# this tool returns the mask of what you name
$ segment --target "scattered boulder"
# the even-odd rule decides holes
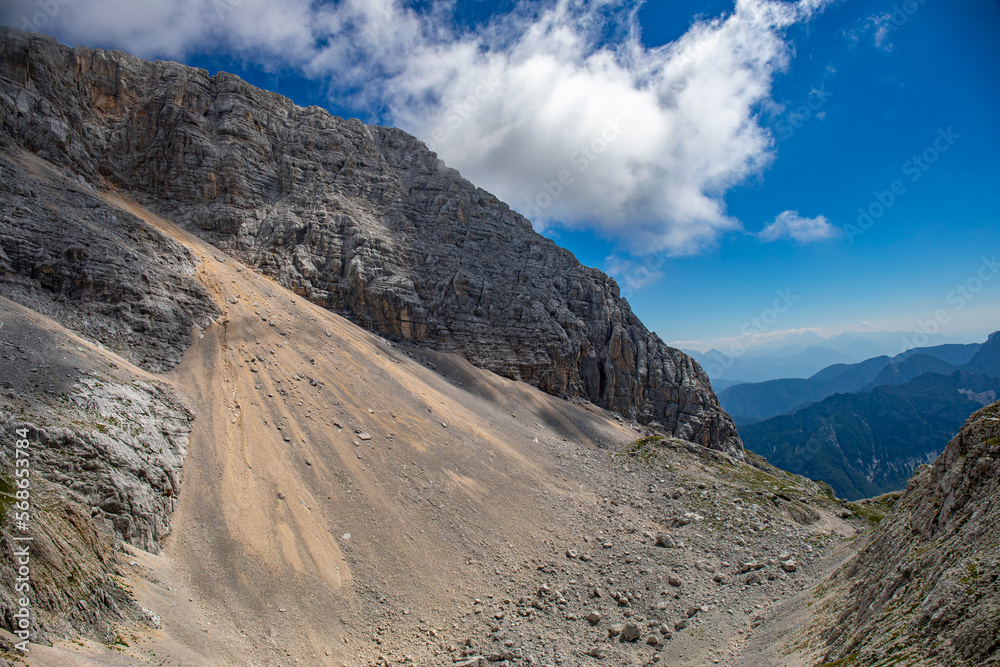
[[[802,525],[810,525],[819,521],[821,517],[819,513],[814,509],[805,505],[796,503],[789,507],[789,512],[792,518],[798,523]]]
[[[623,628],[621,632],[621,640],[624,642],[635,642],[641,637],[641,631],[638,625],[634,623],[628,623]]]
[[[677,544],[673,536],[667,533],[659,533],[656,535],[655,542],[656,546],[667,548],[677,548]]]

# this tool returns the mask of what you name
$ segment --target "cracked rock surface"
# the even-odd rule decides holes
[[[1000,541],[995,525],[1000,508],[1000,402],[976,411],[935,462],[918,468],[904,492],[857,555],[839,571],[828,586],[831,593],[816,627],[829,646],[826,661],[847,660],[849,664],[876,664],[892,655],[894,664],[928,664],[971,665],[994,664],[1000,659]]]
[[[0,32],[0,141],[6,150],[25,149],[78,174],[89,183],[104,183],[122,189],[153,211],[182,224],[311,301],[344,314],[370,330],[420,346],[458,352],[478,366],[534,385],[553,395],[584,398],[642,423],[660,425],[665,433],[742,458],[742,446],[733,422],[720,407],[706,375],[697,363],[650,332],[631,311],[613,278],[580,264],[573,255],[533,231],[529,221],[446,166],[420,141],[402,131],[334,117],[316,107],[303,108],[223,72],[211,78],[205,71],[168,62],[147,62],[119,52],[65,47],[48,38],[4,28]],[[25,276],[19,264],[7,270]],[[195,322],[205,314],[189,312]]]

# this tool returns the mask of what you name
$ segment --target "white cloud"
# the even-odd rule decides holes
[[[892,18],[890,14],[883,14],[869,18],[865,27],[866,32],[872,33],[874,44],[876,47],[888,53],[893,50],[893,45],[889,37],[890,33],[894,26],[892,22]]]
[[[70,42],[119,47],[145,57],[183,58],[188,53],[222,50],[269,68],[293,67],[327,82],[352,108],[374,110],[368,118],[394,123],[427,142],[448,163],[478,185],[493,192],[540,225],[587,226],[623,241],[634,252],[692,253],[715,242],[720,235],[743,226],[726,212],[723,196],[731,186],[760,173],[774,158],[773,137],[758,121],[756,111],[770,100],[772,80],[789,65],[790,52],[782,31],[820,11],[828,0],[738,0],[729,15],[697,22],[677,41],[654,49],[641,44],[636,16],[638,0],[555,0],[542,6],[526,4],[474,31],[456,32],[450,20],[451,3],[442,0],[420,15],[392,0],[347,0],[324,4],[301,0],[181,0],[175,3],[128,0],[76,0],[60,7],[45,29]],[[1,10],[0,19],[15,25],[38,8],[36,1],[16,0]],[[609,26],[625,37],[608,43]]]
[[[313,48],[315,34],[312,29],[314,13],[309,0],[284,0],[279,3],[266,0],[177,0],[173,2],[158,2],[154,0],[56,0],[46,3],[35,0],[10,0],[0,11],[0,21],[15,27],[54,34],[67,43],[121,49],[145,58],[181,59],[193,52],[213,51],[221,47],[248,53],[252,51],[264,55],[278,55],[286,62],[302,61]]]
[[[909,14],[901,10],[898,5],[894,5],[892,14],[884,12],[865,17],[858,21],[857,27],[844,32],[852,47],[856,47],[861,41],[864,36],[869,36],[874,46],[886,53],[890,53],[895,49],[891,38],[892,34],[908,21]]]
[[[791,239],[801,243],[806,243],[833,238],[840,234],[840,230],[829,222],[827,218],[823,216],[808,218],[800,216],[798,211],[787,210],[780,214],[758,234],[759,238],[767,243],[783,239]]]

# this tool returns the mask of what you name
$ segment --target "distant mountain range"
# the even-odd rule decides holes
[[[832,364],[853,362],[858,360],[826,347],[817,346],[803,349],[787,356],[773,356],[760,351],[748,351],[739,356],[734,357],[714,349],[704,353],[693,351],[686,351],[701,364],[717,389],[720,383],[734,384],[765,381],[773,378],[794,377],[807,377]]]
[[[703,352],[687,349],[683,350],[700,363],[710,378],[716,391],[722,391],[737,384],[762,382],[779,378],[807,378],[832,365],[856,363],[879,356],[891,357],[899,354],[907,334],[899,332],[843,333],[826,339],[813,332],[787,335],[781,339],[740,350],[736,352],[716,349]],[[957,339],[939,337],[940,348],[964,342]]]
[[[764,456],[772,464],[792,472],[830,483],[839,497],[853,500],[903,488],[916,466],[934,460],[968,416],[1000,395],[1000,378],[958,371],[950,375],[927,373],[903,384],[878,386],[870,392],[845,393],[837,394],[790,415],[777,417],[741,428],[740,433],[747,448]]]
[[[839,363],[827,367],[807,378],[786,378],[756,383],[743,383],[720,390],[716,387],[722,405],[738,425],[744,425],[779,415],[791,413],[800,408],[838,393],[868,390],[881,385],[905,383],[923,373],[930,372],[948,374],[970,363],[982,346],[978,344],[948,344],[938,346],[912,349],[894,357],[880,356],[852,364]],[[1000,376],[1000,372],[992,373],[990,367],[981,364],[969,366],[966,370]]]
[[[786,379],[731,387],[720,394],[721,403],[736,418],[745,446],[786,470],[830,483],[841,498],[856,499],[903,488],[916,466],[934,459],[969,415],[1000,396],[1000,331],[980,345],[947,345],[911,350],[892,358],[881,356],[856,364],[830,366],[807,379]],[[750,424],[748,414],[769,416]],[[775,410],[790,413],[773,416]]]

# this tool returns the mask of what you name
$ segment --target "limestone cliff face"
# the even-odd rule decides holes
[[[206,328],[220,312],[205,289],[194,278],[195,262],[184,248],[150,229],[136,219],[106,205],[97,191],[86,183],[58,174],[43,162],[26,155],[8,156],[0,152],[0,294],[54,319],[155,373],[173,368],[191,343],[194,327]]]
[[[128,190],[131,197],[196,232],[314,302],[343,313],[369,329],[418,345],[460,352],[477,365],[535,385],[552,394],[584,398],[645,423],[657,422],[674,435],[742,458],[742,445],[730,417],[720,407],[705,374],[697,363],[647,330],[621,298],[615,281],[598,270],[582,266],[572,254],[534,232],[527,220],[447,167],[417,139],[401,131],[333,117],[321,108],[300,108],[279,95],[260,90],[227,73],[211,77],[205,71],[167,62],[146,62],[123,53],[65,47],[48,38],[4,28],[0,30],[0,141],[7,152],[20,147],[77,172],[88,182]]]
[[[860,552],[833,580],[843,588],[844,602],[836,607],[839,614],[826,635],[831,647],[825,659],[832,661],[853,656],[850,664],[874,664],[888,657],[905,658],[900,664],[990,665],[1000,658],[1000,542],[995,519],[1000,509],[1000,403],[995,403],[973,414],[935,463],[917,469],[905,492]]]

